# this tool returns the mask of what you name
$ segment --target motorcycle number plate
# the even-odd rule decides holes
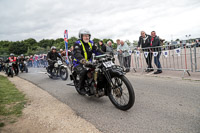
[[[58,63],[60,66],[62,63],[62,61],[59,60]]]
[[[108,68],[114,65],[115,64],[111,62],[113,61],[107,61],[109,62],[104,62],[103,65],[107,68]]]

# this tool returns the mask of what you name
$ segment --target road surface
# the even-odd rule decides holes
[[[59,79],[54,80],[49,78],[45,73],[45,69],[41,68],[29,68],[29,73],[25,73],[19,74],[20,77],[32,82],[62,102],[69,106],[80,116],[93,124],[101,131],[107,133],[114,133],[118,132],[123,133],[152,133],[165,133],[169,132],[178,133],[200,133],[200,81],[190,81],[171,78],[164,78],[145,76],[136,76],[135,77],[133,73],[126,75],[131,82],[134,88],[136,96],[136,100],[134,106],[130,110],[126,111],[122,111],[115,108],[110,101],[108,97],[97,98],[80,96],[76,91],[73,86],[65,85],[72,82],[68,79],[67,81],[63,81]]]

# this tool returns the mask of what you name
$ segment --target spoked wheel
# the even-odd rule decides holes
[[[120,76],[116,77],[113,77],[112,80],[114,85],[111,89],[109,96],[109,98],[114,105],[119,109],[124,111],[130,109],[133,105],[135,101],[135,96],[133,88],[131,84],[128,79],[124,76]]]
[[[15,76],[14,75],[14,73],[12,69],[11,68],[10,73],[11,77]]]
[[[67,68],[61,67],[60,70],[60,76],[62,80],[67,80],[68,76],[68,72]]]

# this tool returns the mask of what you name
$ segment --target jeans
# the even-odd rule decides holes
[[[19,65],[20,69],[21,71],[23,67],[23,66],[24,65],[20,63]]]
[[[153,53],[151,53],[149,52],[148,56],[147,56],[147,58],[145,57],[146,60],[146,63],[147,63],[148,67],[147,67],[148,69],[152,69],[153,67],[152,67],[152,56],[153,56]],[[145,56],[145,55],[144,56]]]
[[[123,56],[122,55],[118,55],[118,60],[121,67],[123,67]]]
[[[159,58],[160,58],[161,53],[159,51],[157,56],[154,56],[154,62],[158,69],[158,71],[161,71],[162,69]]]
[[[132,56],[126,56],[128,57],[123,57],[124,65],[126,69],[130,70],[131,57]]]

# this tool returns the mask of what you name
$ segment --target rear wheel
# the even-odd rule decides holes
[[[77,92],[81,95],[83,94],[80,92],[79,85],[79,75],[78,75],[74,72],[72,75],[74,85]]]
[[[124,76],[116,76],[118,77],[113,77],[112,80],[114,85],[111,89],[110,94],[108,95],[110,100],[115,106],[116,107],[121,110],[125,110],[123,111],[130,109],[133,105],[135,101],[135,96],[133,88],[131,84],[128,79]]]

